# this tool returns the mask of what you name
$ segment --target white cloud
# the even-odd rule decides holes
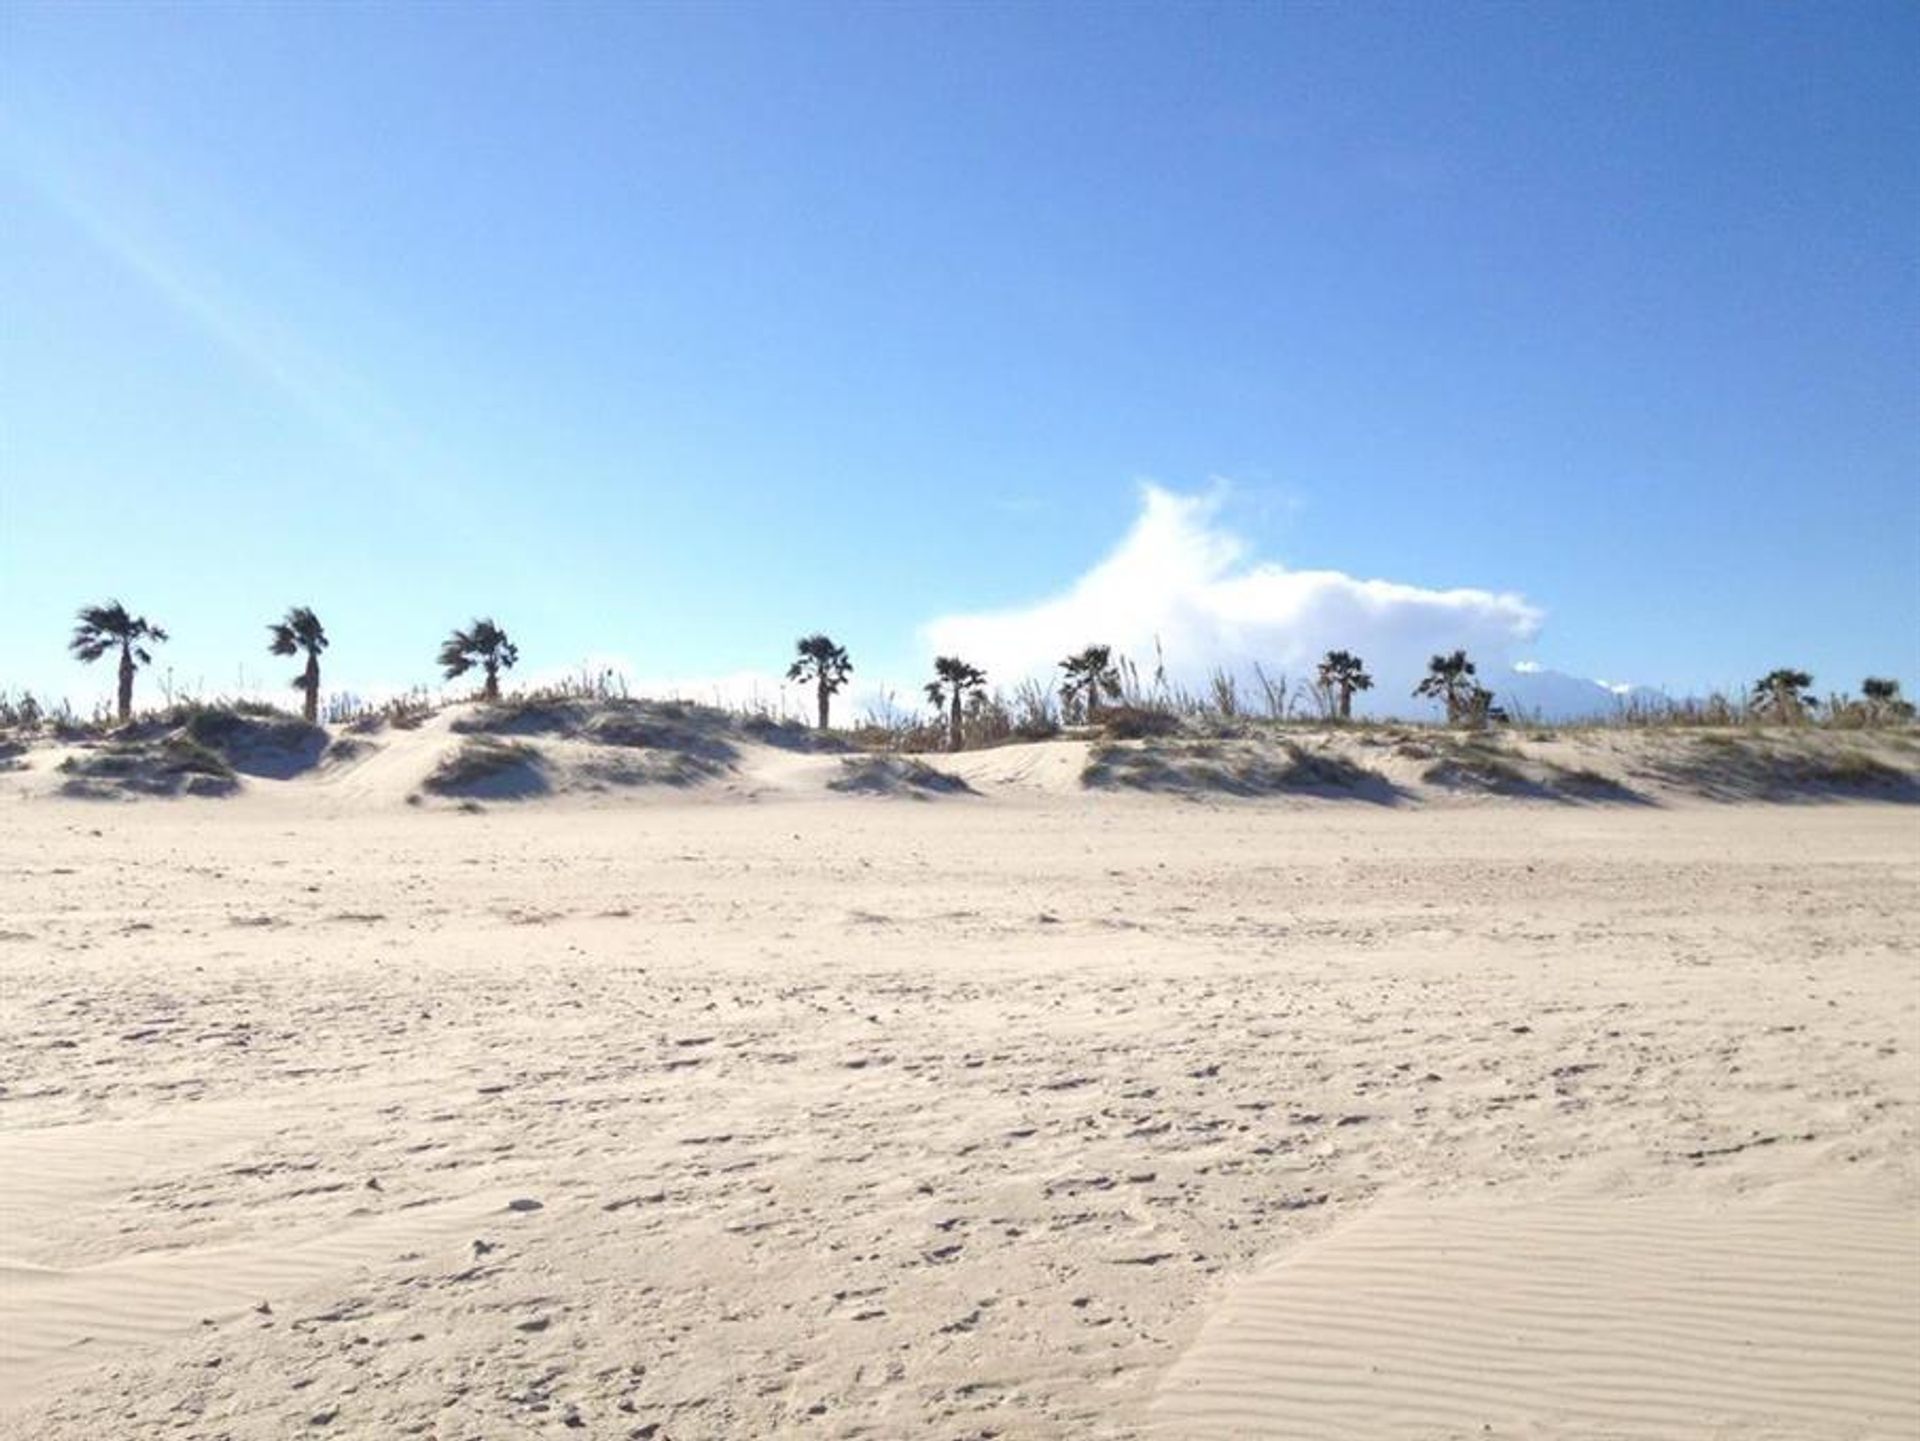
[[[1302,679],[1327,649],[1347,649],[1363,655],[1378,684],[1382,708],[1413,710],[1403,698],[1433,652],[1464,646],[1486,673],[1509,664],[1514,649],[1537,635],[1543,613],[1518,594],[1467,588],[1437,590],[1328,570],[1294,570],[1250,558],[1248,545],[1219,522],[1220,495],[1186,496],[1145,484],[1140,515],[1115,550],[1057,596],[1007,610],[940,617],[922,627],[922,642],[931,653],[960,654],[1006,685],[1026,676],[1052,676],[1060,658],[1092,642],[1107,643],[1151,673],[1158,639],[1170,682],[1198,688],[1216,665],[1249,677],[1254,665]]]

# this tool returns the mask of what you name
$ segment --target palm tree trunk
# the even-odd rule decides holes
[[[320,683],[320,678],[317,656],[310,652],[302,682],[304,697],[303,711],[305,720],[310,724],[315,723],[317,719],[317,702]]]
[[[1339,705],[1339,719],[1344,722],[1351,719],[1352,686],[1347,684],[1342,684],[1340,688]]]
[[[490,702],[497,702],[499,698],[498,679],[498,665],[496,661],[489,660],[485,665],[485,679],[483,689],[483,700]]]
[[[951,700],[950,718],[950,730],[949,745],[950,751],[957,752],[962,749],[962,721],[961,696],[957,686]]]
[[[817,687],[818,729],[825,732],[829,725],[830,691],[824,674],[819,680]]]
[[[120,659],[118,679],[118,719],[121,726],[130,722],[135,670],[128,644],[123,642],[123,651]]]

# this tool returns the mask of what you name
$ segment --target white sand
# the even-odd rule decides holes
[[[1561,1195],[1520,1205],[1477,1196],[1438,1203],[1384,1203],[1239,1285],[1162,1382],[1153,1412],[1164,1435],[1187,1438],[1303,1436],[1381,1441],[1449,1435],[1551,1433],[1654,1441],[1677,1436],[1920,1436],[1920,1225],[1910,1207],[1872,1181],[1825,1178],[1734,1197],[1696,1195],[1678,1185],[1652,1196]]]
[[[982,794],[925,801],[825,793],[837,759],[767,751],[708,787],[494,805],[479,814],[402,802],[448,737],[430,728],[351,765],[212,802],[52,800],[38,759],[0,800],[0,1437],[587,1437],[1649,1436],[1912,1437],[1916,1412],[1920,1055],[1920,811],[1892,803],[1570,805],[1487,798],[1402,804],[1081,794],[1074,745],[992,751],[953,762]]]

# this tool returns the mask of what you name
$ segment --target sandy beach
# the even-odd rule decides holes
[[[408,802],[452,738],[441,719],[293,779],[251,777],[227,799],[73,800],[54,793],[53,757],[30,757],[0,795],[0,1434],[9,1438],[586,1437],[1912,1437],[1920,1427],[1920,810],[1892,799],[1687,795],[1635,781],[1630,742],[1600,737],[1622,795],[1596,801],[1423,784],[1382,764],[1382,792],[1234,795],[1215,786],[1092,786],[1087,743],[1068,741],[927,760],[971,789],[937,795],[890,770],[841,792],[844,758],[746,743],[704,784],[547,789],[538,799]],[[593,759],[547,742],[549,780]]]

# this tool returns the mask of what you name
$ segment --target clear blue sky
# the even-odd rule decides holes
[[[311,602],[332,628],[340,683],[424,681],[448,625],[492,610],[539,665],[618,653],[652,676],[779,668],[798,631],[828,628],[876,670],[911,671],[922,621],[1053,594],[1108,553],[1136,516],[1141,478],[1187,493],[1231,480],[1219,519],[1265,560],[1428,586],[1520,591],[1547,615],[1534,655],[1564,670],[1686,689],[1797,662],[1835,686],[1873,670],[1920,682],[1920,16],[1914,4],[1565,6],[39,5],[13,3],[0,22],[0,682],[105,691],[61,650],[74,606],[115,594],[173,628],[170,662],[214,691],[287,666],[263,655],[263,625],[289,603]]]

